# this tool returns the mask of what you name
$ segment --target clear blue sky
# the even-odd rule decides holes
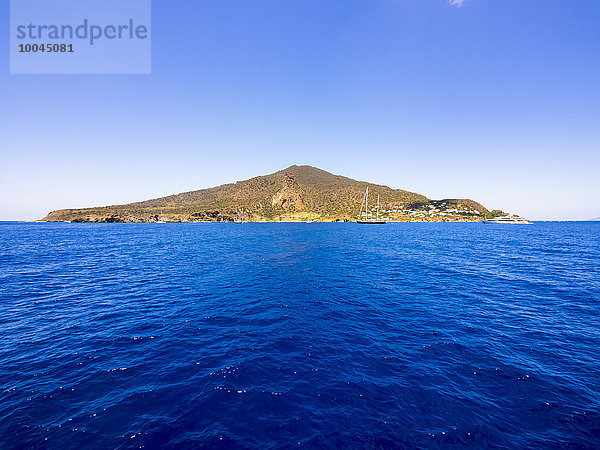
[[[292,164],[310,164],[336,173],[423,193],[431,198],[470,197],[492,208],[500,208],[534,218],[584,219],[600,215],[600,0],[464,0],[460,6],[445,0],[195,0],[153,1],[152,76],[9,76],[8,1],[3,0],[0,21],[1,49],[5,56],[0,75],[0,220],[40,218],[52,209],[124,203],[221,184],[279,170]]]

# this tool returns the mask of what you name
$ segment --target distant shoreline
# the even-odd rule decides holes
[[[230,224],[234,225],[255,224],[299,224],[304,223],[308,225],[313,224],[347,224],[358,223],[355,221],[312,221],[310,224],[305,221],[263,221],[259,222],[249,221],[243,224],[232,222],[166,222],[162,223],[152,222],[79,222],[57,221],[35,220],[0,220],[0,224],[54,224],[93,225],[122,224],[149,225],[198,224]],[[600,223],[600,219],[542,219],[538,220],[531,220],[531,222],[538,223]],[[388,220],[387,223],[400,224],[426,224],[449,223],[482,223],[482,220],[451,221],[408,221]]]

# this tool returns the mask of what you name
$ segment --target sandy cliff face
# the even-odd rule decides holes
[[[304,210],[304,205],[301,194],[294,191],[287,186],[281,190],[276,193],[273,197],[271,203],[274,208],[281,208],[285,210],[288,210],[293,207],[295,210],[300,211]]]

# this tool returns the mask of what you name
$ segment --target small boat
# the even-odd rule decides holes
[[[532,222],[524,218],[517,215],[510,214],[510,215],[492,218],[492,219],[483,220],[482,222],[486,224],[532,224]]]
[[[360,212],[358,216],[357,223],[362,224],[386,224],[387,222],[380,218],[379,209],[379,194],[378,196],[377,205],[377,209],[376,218],[374,218],[372,213],[368,207],[368,202],[369,188],[367,187],[363,203],[361,204],[361,208]]]

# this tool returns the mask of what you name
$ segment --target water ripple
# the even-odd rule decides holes
[[[390,224],[384,227],[361,227],[354,224],[271,224],[91,225],[0,223],[0,444],[1,448],[162,447],[260,448],[550,447],[600,447],[600,225],[589,223],[542,223],[527,227],[499,227],[476,224]]]

